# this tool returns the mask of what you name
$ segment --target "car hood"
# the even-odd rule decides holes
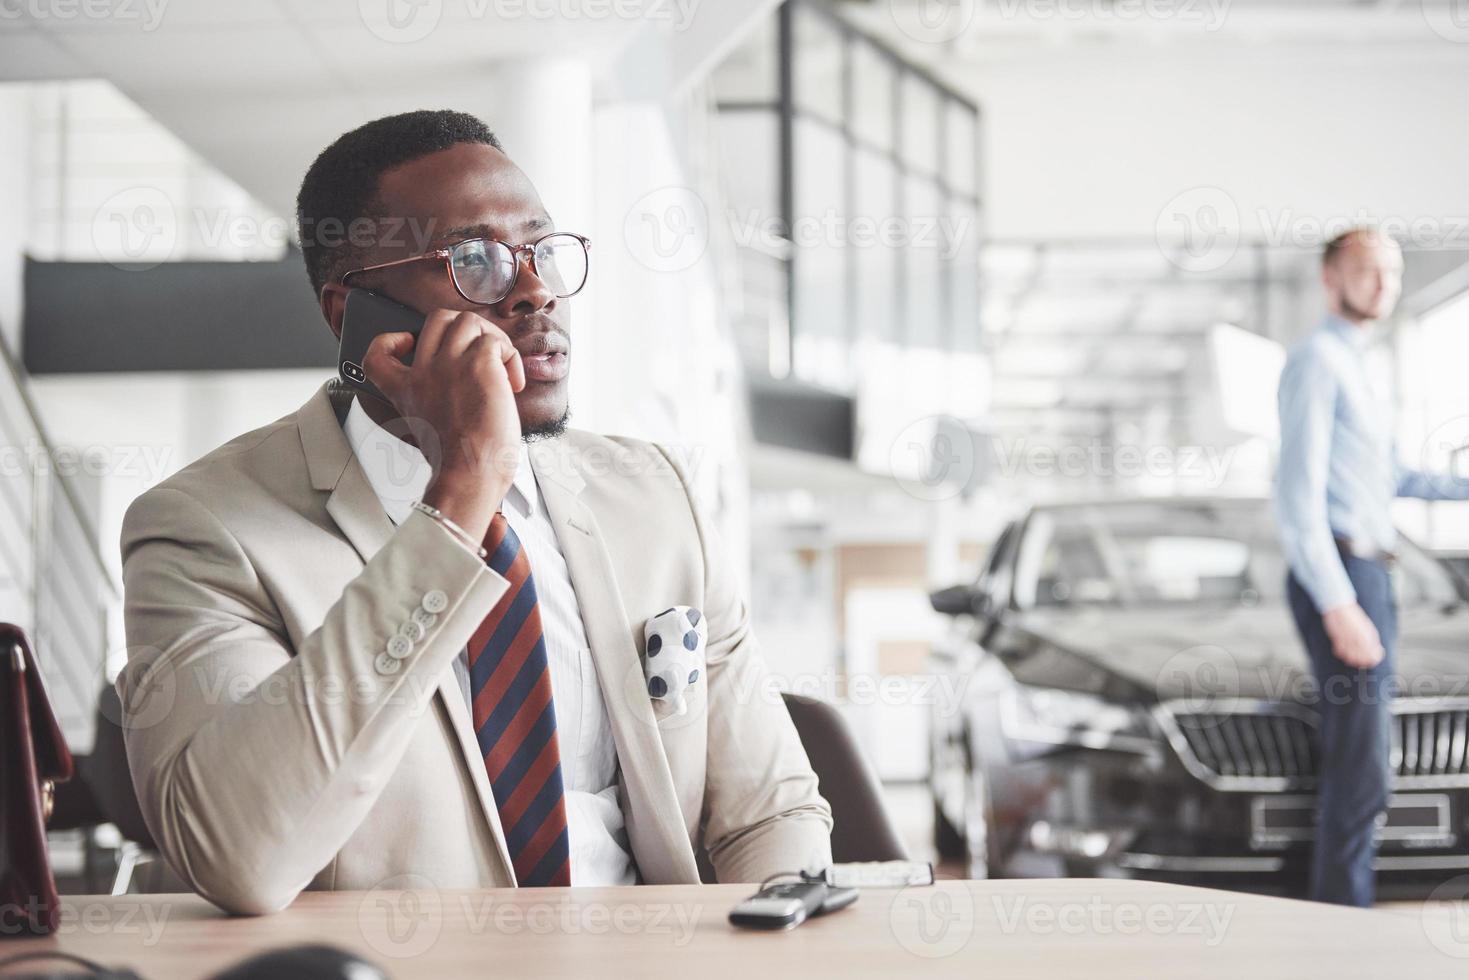
[[[1047,644],[1084,659],[1164,700],[1172,698],[1260,698],[1276,700],[1305,700],[1311,698],[1312,684],[1307,656],[1288,612],[1278,605],[1115,610],[1111,609],[1037,610],[1020,615],[1016,626]],[[1397,659],[1403,696],[1469,696],[1469,608],[1450,613],[1429,609],[1407,611],[1401,615]]]

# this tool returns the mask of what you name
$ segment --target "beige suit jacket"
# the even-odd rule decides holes
[[[515,884],[492,793],[452,663],[508,584],[432,519],[416,511],[395,529],[369,484],[340,427],[351,395],[330,382],[297,412],[226,444],[139,497],[126,514],[122,538],[129,668],[118,678],[131,771],[147,823],[168,863],[200,893],[227,911],[261,913],[285,907],[302,889],[473,888]],[[529,457],[566,557],[620,761],[619,798],[640,880],[649,883],[697,883],[696,854],[703,848],[720,881],[756,881],[773,873],[829,864],[830,811],[752,635],[747,608],[711,528],[693,504],[682,462],[655,444],[570,430],[559,438],[531,443]],[[707,667],[682,716],[648,696],[641,665],[644,621],[676,603],[696,606],[708,618]],[[431,624],[395,673],[378,669],[386,643],[414,613]]]

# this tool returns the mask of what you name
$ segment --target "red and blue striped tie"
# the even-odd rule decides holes
[[[518,882],[522,886],[570,885],[568,825],[548,659],[536,593],[527,556],[502,512],[495,514],[485,541],[490,566],[509,581],[509,588],[471,638],[469,647],[473,721]]]

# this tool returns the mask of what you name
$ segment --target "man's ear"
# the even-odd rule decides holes
[[[340,339],[347,295],[351,289],[340,282],[329,282],[322,286],[319,296],[319,302],[322,313],[335,337]]]
[[[1340,274],[1336,262],[1323,265],[1321,272],[1321,282],[1324,288],[1329,292],[1334,289],[1340,280]]]

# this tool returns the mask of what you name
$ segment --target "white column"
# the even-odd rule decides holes
[[[496,63],[489,80],[483,83],[486,101],[468,107],[495,131],[509,156],[526,172],[539,191],[554,219],[568,230],[588,224],[592,218],[593,110],[592,74],[590,64],[577,58],[508,60]]]
[[[593,186],[594,146],[592,69],[586,61],[573,58],[546,59],[510,59],[496,63],[488,80],[482,84],[485,101],[465,105],[496,133],[509,157],[525,172],[539,192],[558,229],[593,236]],[[595,287],[598,249],[595,239],[592,252],[593,280],[587,291],[572,300],[572,341],[571,400],[574,426],[596,429],[588,396],[590,382],[598,363],[598,338],[591,322],[590,290]]]

